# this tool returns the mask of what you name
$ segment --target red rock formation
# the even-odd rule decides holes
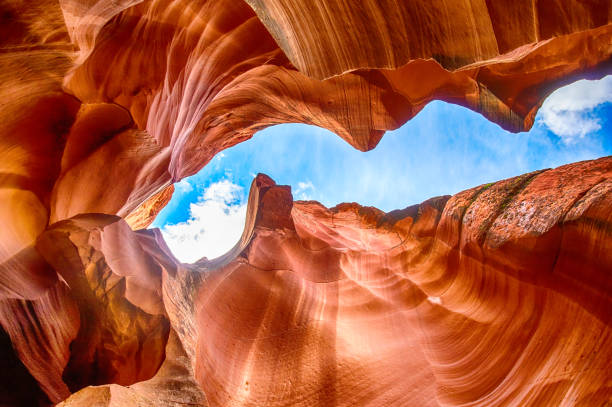
[[[133,230],[144,229],[151,225],[157,215],[166,205],[171,199],[174,192],[174,186],[173,184],[163,189],[144,202],[127,216],[125,219]]]
[[[56,283],[41,297],[29,300],[17,299],[4,299],[0,307],[0,323],[9,336],[20,359],[53,402],[58,402],[86,385],[110,383],[129,384],[149,378],[155,374],[164,359],[164,346],[170,329],[161,298],[161,277],[162,267],[149,252],[148,233],[144,231],[136,234],[119,218],[106,215],[92,214],[78,216],[51,226],[37,240],[36,249],[57,273]],[[160,250],[156,247],[156,257]]]
[[[165,308],[184,350],[169,342],[165,367],[151,380],[131,387],[109,386],[85,389],[71,396],[63,405],[80,406],[103,398],[103,405],[183,405],[193,402],[178,398],[168,377],[170,371],[179,372],[187,396],[198,406],[292,406],[483,405],[602,405],[611,398],[609,366],[612,362],[610,274],[612,270],[611,239],[612,157],[529,174],[472,189],[450,197],[434,198],[416,206],[388,213],[355,204],[343,204],[329,210],[316,202],[293,202],[289,188],[275,185],[269,178],[259,175],[251,190],[247,226],[239,244],[224,258],[166,269],[163,279]]]
[[[542,99],[558,86],[581,77],[600,77],[611,70],[612,8],[606,1],[472,2],[327,1],[225,0],[140,0],[113,2],[94,0],[7,0],[0,2],[0,302],[3,371],[30,395],[0,395],[0,402],[18,405],[56,403],[75,393],[65,404],[164,405],[412,405],[465,404],[484,405],[601,404],[610,398],[610,252],[610,158],[500,182],[388,214],[349,203],[330,210],[315,203],[292,203],[289,191],[260,176],[250,196],[250,215],[241,242],[221,259],[178,265],[157,231],[131,231],[147,225],[170,197],[172,183],[199,170],[219,151],[247,139],[267,125],[298,121],[328,128],[361,151],[373,148],[386,130],[401,126],[434,98],[464,105],[512,131],[530,128]]]
[[[399,38],[371,35],[363,40],[360,20],[354,20],[361,51],[337,54],[325,39],[301,35],[304,30],[327,37],[317,19],[330,13],[306,7],[298,15],[309,16],[299,28],[276,17],[278,9],[269,4],[270,16],[262,12],[265,1],[252,2],[257,12],[276,37],[280,31],[319,45],[310,50],[305,43],[294,49],[281,40],[282,51],[251,8],[241,1],[175,1],[157,0],[112,4],[63,0],[57,4],[49,0],[27,14],[18,12],[27,5],[14,2],[3,5],[3,14],[11,23],[1,45],[4,69],[2,73],[3,93],[3,149],[7,175],[23,177],[19,189],[34,193],[53,222],[82,213],[99,212],[127,216],[143,202],[180,178],[193,174],[221,150],[246,139],[262,127],[283,122],[305,122],[330,129],[357,148],[367,150],[375,146],[385,130],[399,127],[434,98],[462,104],[515,131],[529,128],[542,99],[555,88],[572,79],[605,73],[610,62],[612,35],[609,7],[604,4],[567,1],[563,6],[564,13],[538,11],[537,27],[515,34],[514,28],[536,23],[515,13],[502,17],[498,6],[487,3],[474,8],[425,5],[417,14],[394,2],[364,3],[361,16],[353,6],[350,17],[338,12],[336,21],[349,21],[373,14],[378,16],[375,22],[399,9],[405,18],[422,19],[422,32],[403,32]],[[319,77],[334,76],[323,82],[304,75],[313,74],[314,65],[326,69]],[[355,40],[345,28],[338,43],[344,46]],[[441,24],[451,11],[459,13],[452,18],[454,28]],[[383,49],[393,50],[388,61],[380,61]],[[18,236],[19,247],[27,247],[29,237]],[[338,1],[328,1],[329,11],[341,7]],[[390,30],[403,20],[389,17]],[[352,54],[358,61],[344,61],[341,55]],[[10,198],[18,204],[32,198]],[[308,65],[298,63],[308,57]],[[14,153],[25,149],[26,155]]]

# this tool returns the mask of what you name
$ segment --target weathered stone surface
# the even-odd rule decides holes
[[[149,238],[145,231],[142,238],[118,217],[98,214],[87,214],[57,223],[46,230],[36,241],[36,250],[56,272],[55,284],[38,298],[29,300],[12,298],[0,300],[0,323],[11,339],[17,354],[52,402],[58,402],[68,397],[70,393],[88,385],[111,383],[126,385],[148,379],[154,375],[165,358],[164,349],[170,331],[162,300],[161,274],[164,262],[160,265],[156,258],[161,252],[155,256],[148,254],[147,242],[141,245],[140,240]]]
[[[251,189],[247,225],[241,241],[224,257],[181,266],[169,256],[163,274],[163,292],[168,318],[177,334],[171,334],[164,364],[153,379],[127,387],[112,385],[85,389],[68,398],[64,406],[86,406],[94,400],[102,406],[152,405],[159,406],[199,405],[204,406],[311,406],[566,405],[604,405],[612,396],[608,366],[612,363],[610,274],[612,265],[609,248],[611,236],[612,157],[537,172],[464,191],[452,197],[441,197],[391,213],[347,203],[329,209],[314,201],[293,202],[289,188],[275,185],[267,176],[257,176]],[[568,183],[569,174],[581,175]]]
[[[88,387],[76,393],[57,406],[59,407],[82,406],[98,407],[115,406],[147,407],[188,406],[208,406],[206,397],[195,381],[190,359],[186,354],[177,335],[171,331],[166,350],[166,358],[155,377],[149,380],[125,387],[114,384]]]
[[[433,98],[461,104],[514,131],[528,129],[543,98],[560,85],[579,78],[601,76],[610,71],[612,32],[609,5],[602,1],[525,4],[521,2],[422,3],[419,7],[404,2],[369,1],[348,7],[340,0],[301,2],[250,1],[253,8],[241,0],[177,1],[158,0],[113,2],[64,0],[39,2],[34,9],[19,0],[1,4],[6,34],[0,43],[2,123],[3,189],[17,189],[5,204],[38,206],[39,221],[6,207],[13,216],[5,221],[8,230],[24,230],[19,236],[5,237],[16,242],[4,255],[7,260],[29,245],[48,217],[51,223],[82,213],[100,212],[126,217],[141,207],[129,222],[145,225],[164,202],[142,211],[142,204],[176,181],[197,171],[221,150],[245,140],[264,127],[282,122],[301,122],[326,127],[360,150],[373,149],[387,129],[395,129],[415,115]],[[373,24],[391,36],[367,31]],[[39,291],[13,293],[31,298]],[[31,291],[47,286],[43,280]],[[278,39],[280,32],[291,42]],[[348,46],[357,40],[359,47]]]
[[[199,170],[218,152],[249,138],[258,130],[277,123],[302,122],[330,129],[359,150],[374,148],[386,130],[401,126],[434,98],[460,104],[515,132],[529,128],[543,99],[555,88],[579,78],[600,77],[611,72],[612,8],[608,1],[406,1],[148,0],[104,1],[92,0],[0,1],[0,288],[3,370],[16,379],[14,388],[29,395],[0,394],[0,402],[12,405],[57,403],[67,398],[65,405],[351,406],[356,405],[601,405],[611,400],[610,351],[612,244],[611,158],[585,162],[503,181],[386,214],[376,209],[346,203],[330,210],[314,202],[293,202],[290,190],[261,175],[254,181],[244,235],[234,249],[220,258],[188,265],[175,260],[157,230],[131,231],[148,225],[171,196],[172,183]]]
[[[431,1],[421,0],[406,2],[391,0],[363,0],[357,8],[350,0],[247,0],[293,64],[308,75],[322,79],[363,68],[398,68],[412,60],[433,58],[447,69],[457,69],[473,63],[494,59],[511,61],[532,51],[533,44],[559,37],[604,26],[611,22],[610,4],[602,1],[582,2],[578,0],[550,1],[524,1],[504,2],[488,0],[474,0],[459,2],[440,0]]]

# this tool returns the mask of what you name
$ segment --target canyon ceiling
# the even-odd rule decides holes
[[[250,138],[256,131],[278,123],[299,122],[327,128],[361,151],[373,149],[386,131],[398,128],[434,99],[466,106],[512,132],[530,129],[543,99],[558,87],[581,78],[599,78],[612,72],[612,3],[608,0],[361,0],[0,0],[0,361],[0,406],[129,406],[604,406],[612,403],[612,156],[534,172],[387,213],[353,203],[327,208],[314,201],[293,201],[290,189],[261,174],[254,179],[250,192],[245,230],[238,244],[223,257],[184,265],[173,258],[158,229],[145,229],[172,195],[173,183],[198,171],[220,151]]]

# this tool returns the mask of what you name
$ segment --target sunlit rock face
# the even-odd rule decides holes
[[[611,398],[609,368],[612,363],[610,273],[612,269],[611,233],[612,157],[534,173],[467,190],[456,195],[435,198],[403,210],[388,213],[355,204],[345,204],[329,209],[314,201],[293,202],[290,190],[260,174],[251,187],[247,226],[238,245],[224,257],[182,266],[166,254],[153,260],[162,271],[162,297],[171,331],[162,367],[152,379],[128,387],[115,385],[85,388],[71,396],[62,406],[88,406],[94,401],[104,405],[298,406],[579,405],[602,405]],[[156,241],[148,232],[149,253]],[[118,219],[112,227],[126,229]]]
[[[388,214],[348,203],[329,210],[314,202],[293,202],[289,190],[260,175],[252,187],[246,230],[239,244],[222,258],[184,266],[174,259],[158,231],[135,230],[146,227],[172,195],[172,183],[199,170],[219,151],[247,139],[266,126],[290,121],[324,126],[360,150],[373,149],[386,130],[398,128],[434,98],[460,104],[515,132],[529,128],[544,97],[567,81],[609,74],[612,51],[612,8],[607,1],[478,1],[462,2],[214,0],[184,1],[9,0],[0,3],[0,295],[0,315],[3,374],[0,403],[11,405],[55,404],[76,405],[344,406],[365,405],[601,405],[611,399],[610,354],[612,243],[611,159],[580,163],[500,182]]]

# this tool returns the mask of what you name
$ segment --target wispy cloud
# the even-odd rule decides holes
[[[176,190],[184,194],[188,193],[192,191],[193,191],[193,187],[187,178],[186,178],[174,184]]]
[[[311,181],[307,181],[305,182],[301,181],[297,183],[297,188],[293,191],[293,195],[295,200],[312,200],[312,193],[314,192],[315,188]]]
[[[594,111],[597,106],[607,102],[612,102],[612,76],[608,76],[598,81],[581,80],[556,91],[547,98],[540,110],[540,121],[554,133],[561,137],[565,143],[572,143],[588,134],[601,129],[601,122]]]
[[[239,239],[243,230],[246,214],[246,204],[242,198],[244,188],[225,179],[212,184],[204,190],[198,202],[190,204],[189,209],[190,215],[187,221],[175,224],[165,225],[161,230],[165,240],[175,256],[181,261],[189,263],[194,262],[203,257],[214,258],[226,253]]]

